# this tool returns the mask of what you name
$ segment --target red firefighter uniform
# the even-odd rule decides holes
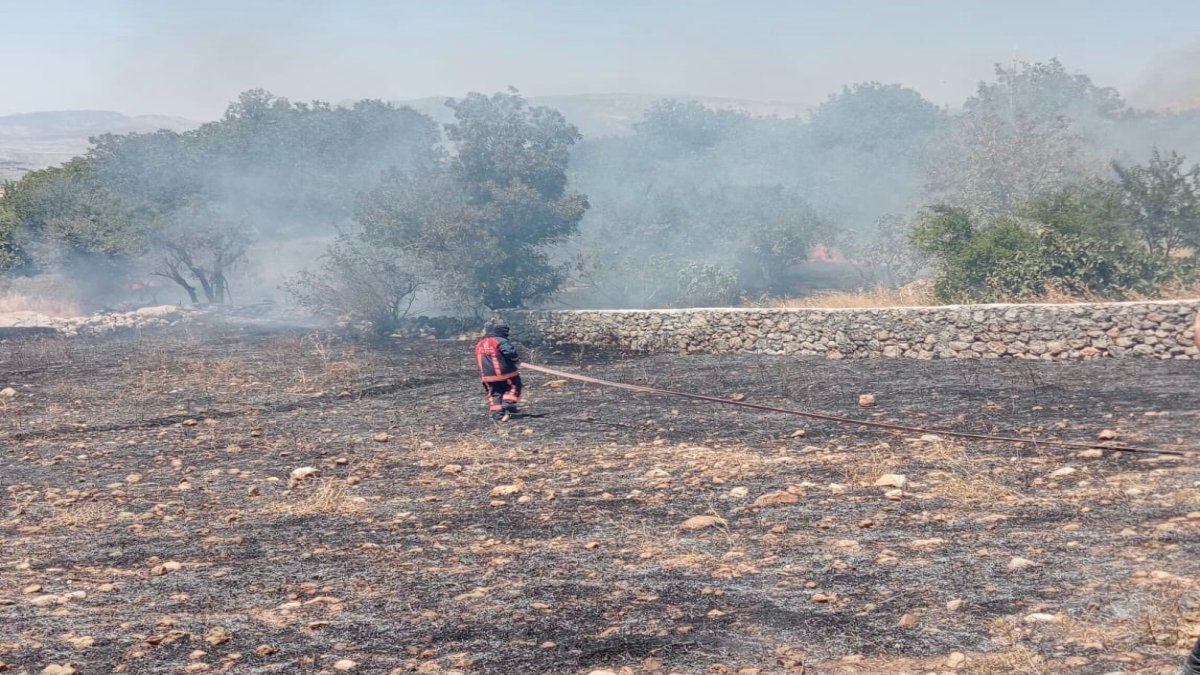
[[[519,412],[517,405],[519,403],[522,383],[518,369],[520,362],[518,353],[508,339],[509,327],[503,324],[499,324],[492,327],[487,333],[475,346],[475,357],[481,379],[488,398],[489,408],[493,419],[502,420],[509,414]]]

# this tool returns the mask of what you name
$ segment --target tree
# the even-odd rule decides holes
[[[349,223],[357,193],[375,185],[386,168],[409,170],[439,160],[437,127],[426,115],[377,101],[361,101],[350,107],[333,107],[321,102],[293,103],[258,89],[241,94],[221,119],[186,133],[108,134],[94,138],[86,156],[53,169],[29,173],[13,187],[4,209],[20,242],[22,271],[87,270],[88,288],[95,288],[97,280],[154,274],[173,280],[195,302],[227,302],[234,270],[254,263],[251,241],[331,234],[338,225]]]
[[[368,324],[375,333],[385,335],[396,330],[411,308],[417,293],[426,283],[418,265],[406,252],[378,246],[358,236],[341,233],[328,248],[317,271],[303,270],[285,284],[285,289],[300,306],[316,315],[322,315],[355,324]]]
[[[1113,208],[1109,192],[1101,187],[1089,186],[1070,191],[1066,189],[1036,200],[1025,209],[1025,219],[1007,218],[989,222],[979,220],[964,208],[939,205],[924,211],[913,233],[913,245],[936,262],[939,274],[933,291],[944,302],[1004,301],[1038,297],[1052,291],[1079,297],[1099,296],[1119,299],[1132,293],[1153,295],[1168,286],[1191,282],[1195,277],[1195,261],[1156,256],[1134,238],[1121,211]]]
[[[0,275],[4,274],[17,265],[21,257],[21,253],[17,238],[18,216],[10,198],[15,188],[15,184],[11,182],[0,183]]]
[[[102,294],[128,274],[132,261],[146,251],[149,223],[154,213],[142,201],[120,192],[106,183],[93,159],[76,158],[59,167],[30,172],[6,188],[5,204],[12,230],[17,269],[26,274],[65,269],[75,277],[89,281],[85,286],[88,295]]]
[[[976,94],[965,102],[963,114],[958,117],[954,143],[958,147],[940,169],[933,170],[931,187],[935,193],[987,220],[1013,214],[1025,202],[1074,182],[1103,173],[1104,162],[1090,155],[1090,141],[1103,136],[1127,110],[1115,90],[1095,86],[1087,76],[1069,74],[1056,59],[1045,63],[1017,63],[1008,68],[997,65],[995,82],[980,83]]]
[[[713,147],[743,126],[747,119],[745,115],[733,111],[712,109],[694,100],[685,102],[667,99],[653,102],[645,112],[641,121],[634,126],[639,135],[671,151],[691,153],[700,152]]]
[[[1164,157],[1156,147],[1148,164],[1125,167],[1118,163],[1113,165],[1118,178],[1118,200],[1129,214],[1131,226],[1152,257],[1169,258],[1183,246],[1200,246],[1200,165],[1194,165],[1189,169],[1184,169],[1184,158],[1173,152]]]
[[[200,299],[193,282],[199,285],[206,302],[212,304],[224,304],[230,301],[230,273],[245,259],[251,239],[244,222],[232,219],[210,204],[191,203],[168,215],[154,233],[155,256],[162,260],[152,274],[172,280],[185,290],[193,303],[199,303]]]
[[[886,214],[876,219],[873,236],[858,240],[847,254],[864,264],[863,277],[868,286],[897,287],[912,282],[918,275],[925,263],[924,257],[912,244],[912,223],[900,214]]]
[[[719,202],[706,204],[714,239],[719,248],[729,252],[741,268],[742,290],[782,291],[785,272],[794,265],[807,259],[814,246],[830,234],[827,223],[808,202],[795,193],[780,186],[728,187],[713,196],[719,196]]]
[[[466,306],[517,307],[551,298],[566,280],[566,268],[550,261],[549,248],[565,241],[575,233],[588,204],[584,195],[566,191],[569,150],[580,138],[578,131],[551,108],[529,107],[517,91],[486,96],[474,92],[461,100],[448,102],[457,120],[446,127],[449,140],[455,145],[453,158],[420,171],[391,171],[380,186],[361,199],[355,213],[370,240],[408,251],[431,263],[441,294]]]

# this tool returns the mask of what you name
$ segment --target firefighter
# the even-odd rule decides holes
[[[511,414],[519,413],[518,405],[523,384],[518,369],[520,362],[519,355],[509,340],[509,327],[502,322],[491,327],[486,334],[475,346],[475,357],[482,383],[488,398],[489,408],[492,419],[505,422]]]

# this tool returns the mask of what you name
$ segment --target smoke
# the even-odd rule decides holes
[[[1173,50],[1157,55],[1130,94],[1131,100],[1140,107],[1159,111],[1179,112],[1200,109],[1200,43],[1188,48]]]

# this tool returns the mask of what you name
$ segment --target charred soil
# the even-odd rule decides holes
[[[467,343],[447,340],[370,346],[312,333],[226,327],[197,328],[122,339],[29,338],[0,344],[0,388],[13,387],[16,396],[0,398],[0,671],[37,673],[53,663],[84,673],[277,672],[587,673],[600,669],[638,673],[1175,673],[1200,630],[1200,466],[1197,459],[952,440],[848,427],[526,375],[526,409],[540,415],[497,424],[489,420]],[[1092,442],[1106,430],[1121,444],[1196,452],[1200,390],[1193,362],[1108,359],[1085,362],[828,360],[741,355],[641,355],[564,349],[527,355],[529,361],[621,381],[909,425]],[[875,394],[874,407],[857,406],[863,393]]]

